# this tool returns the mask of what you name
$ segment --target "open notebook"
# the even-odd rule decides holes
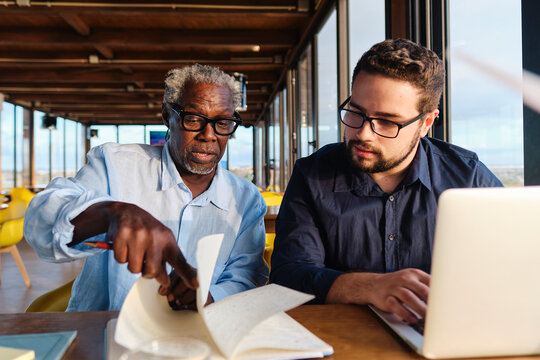
[[[540,234],[539,230],[540,208],[540,187],[522,187],[518,188],[497,188],[453,189],[445,191],[439,198],[428,304],[423,336],[410,326],[403,323],[394,315],[372,308],[388,325],[418,353],[429,358],[446,358],[521,355],[540,354]]]
[[[208,295],[213,271],[222,240],[223,235],[211,235],[203,238],[199,241],[196,255],[199,285],[197,292],[197,303],[199,311],[175,311],[171,310],[165,297],[157,294],[159,285],[157,281],[140,278],[130,291],[122,307],[118,320],[112,320],[107,329],[107,358],[111,360],[117,359],[125,349],[135,349],[142,343],[161,337],[173,335],[193,337],[206,342],[211,350],[211,359],[292,359],[320,357],[333,353],[332,347],[318,338],[284,312],[310,300],[314,297],[274,284],[254,289],[230,296],[210,305],[203,307]]]

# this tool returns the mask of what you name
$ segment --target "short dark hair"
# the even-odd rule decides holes
[[[421,96],[417,107],[420,112],[428,112],[437,109],[444,85],[445,77],[445,72],[442,61],[434,52],[409,40],[403,39],[389,39],[373,45],[368,51],[364,53],[358,62],[354,70],[352,78],[352,84],[360,72],[383,75],[395,79],[407,81],[421,90]]]

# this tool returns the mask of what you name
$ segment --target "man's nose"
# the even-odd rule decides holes
[[[210,122],[208,122],[203,129],[201,129],[198,135],[198,138],[205,141],[217,141],[217,137],[215,132]]]
[[[354,129],[356,130],[355,137],[362,140],[371,140],[377,137],[378,136],[372,129],[370,121],[366,120],[364,122],[362,127],[358,129]]]

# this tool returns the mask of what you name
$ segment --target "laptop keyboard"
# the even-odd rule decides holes
[[[419,319],[419,320],[416,324],[412,324],[408,325],[410,326],[416,331],[422,335],[424,334],[424,319]]]

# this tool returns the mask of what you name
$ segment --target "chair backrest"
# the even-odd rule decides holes
[[[26,203],[27,207],[28,205],[33,197],[34,197],[35,193],[34,193],[28,189],[19,187],[14,187],[16,188],[12,188],[9,194],[12,201],[16,199],[17,199],[24,201]]]
[[[7,221],[0,225],[0,248],[4,248],[15,244],[22,240],[23,236],[24,218],[15,219]]]
[[[4,222],[16,219],[24,218],[24,215],[26,210],[27,204],[24,200],[20,199],[12,199],[7,208],[0,210],[0,224],[4,223]]]
[[[276,206],[281,205],[281,204],[283,197],[281,194],[273,192],[265,191],[260,193],[261,194],[267,206]]]

